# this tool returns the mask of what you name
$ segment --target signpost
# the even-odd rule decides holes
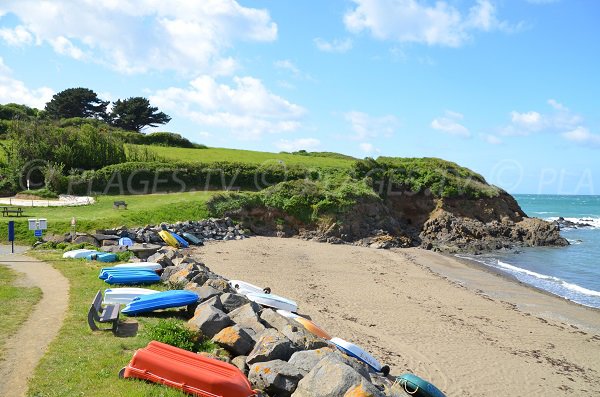
[[[12,248],[11,251],[14,255],[14,246],[15,232],[14,225],[15,225],[14,221],[9,221],[8,224],[8,239],[11,243]]]
[[[43,234],[43,230],[47,230],[47,219],[43,218],[39,218],[41,219],[28,219],[29,230],[35,231],[34,232],[34,236],[38,238],[41,238]]]

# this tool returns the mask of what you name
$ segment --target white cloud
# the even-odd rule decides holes
[[[460,113],[450,111],[446,111],[444,116],[433,119],[431,123],[431,128],[447,133],[451,135],[463,137],[465,138],[470,137],[471,133],[464,125],[460,124],[460,121],[465,117]]]
[[[291,61],[286,59],[287,60],[279,60],[274,62],[274,64],[276,68],[285,70],[289,71],[293,74],[296,75],[300,75],[301,73],[297,66]]]
[[[511,120],[514,125],[519,127],[525,131],[537,131],[543,128],[544,121],[541,114],[537,112],[533,111],[528,112],[520,113],[516,111],[511,111]]]
[[[399,121],[394,115],[387,115],[379,117],[374,117],[364,112],[352,111],[344,114],[345,121],[349,122],[354,133],[351,139],[358,140],[364,140],[368,138],[373,138],[381,136],[388,137],[392,136],[399,126]]]
[[[561,134],[564,138],[570,141],[583,145],[589,145],[596,146],[600,147],[600,135],[591,133],[587,128],[580,126],[573,130],[565,132]]]
[[[499,21],[496,16],[496,9],[490,0],[477,0],[473,6],[466,12],[462,12],[455,7],[444,1],[438,1],[431,5],[419,0],[351,0],[357,4],[355,8],[346,13],[344,20],[346,28],[353,33],[368,31],[376,38],[382,40],[391,40],[401,42],[410,42],[453,47],[459,47],[470,39],[472,31],[515,30],[505,22]]]
[[[313,138],[300,138],[293,140],[288,140],[282,139],[274,144],[277,148],[283,151],[294,152],[292,151],[305,150],[309,151],[315,149],[319,147],[321,143],[319,139]]]
[[[234,77],[231,85],[219,83],[214,77],[204,75],[191,81],[189,87],[184,88],[172,87],[158,91],[149,98],[153,104],[166,111],[171,111],[192,120],[206,128],[210,127],[225,130],[242,139],[259,139],[265,133],[289,132],[297,130],[301,125],[300,121],[306,110],[269,91],[260,80],[252,77]]]
[[[54,91],[47,87],[42,87],[35,89],[30,89],[21,81],[13,78],[10,69],[5,64],[2,58],[0,56],[0,103],[14,103],[23,104],[40,109],[44,108],[46,103],[52,98]]]
[[[494,135],[490,134],[485,134],[480,137],[486,142],[493,145],[498,145],[503,143],[503,141],[498,137]]]
[[[359,147],[361,151],[362,151],[367,154],[381,153],[380,152],[380,150],[376,148],[373,144],[364,142],[365,143],[360,143]]]
[[[542,131],[564,132],[566,130],[573,130],[583,122],[582,117],[555,100],[551,99],[546,101],[553,111],[543,113],[536,111],[528,111],[524,112],[514,111],[510,112],[511,123],[501,129],[501,134],[507,136],[523,136]]]
[[[315,38],[314,42],[316,46],[319,50],[324,52],[339,53],[344,53],[352,49],[353,44],[351,39],[347,38],[342,40],[338,39],[335,39],[331,41],[327,41],[321,38]]]
[[[211,73],[218,75],[231,72],[235,66],[233,60],[224,56],[224,52],[237,41],[274,41],[277,36],[277,27],[266,10],[244,7],[234,0],[207,0],[199,1],[173,0],[169,1],[143,0],[118,1],[114,0],[78,2],[76,6],[69,0],[40,1],[36,0],[3,0],[3,12],[14,14],[20,23],[15,29],[3,29],[0,33],[0,39],[11,45],[38,44],[48,43],[57,53],[79,59],[90,59],[125,73],[145,72],[151,70],[175,70],[186,73]]]

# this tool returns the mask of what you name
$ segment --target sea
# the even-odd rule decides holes
[[[497,252],[474,256],[461,255],[461,257],[477,261],[498,271],[513,277],[524,283],[585,306],[600,308],[600,196],[548,195],[539,195],[524,194],[513,196],[528,216],[541,218],[550,221],[563,217],[566,220],[590,226],[571,228],[561,228],[561,235],[571,243],[568,247],[545,247],[523,248],[509,252]]]

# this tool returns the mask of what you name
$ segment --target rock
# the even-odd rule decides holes
[[[293,354],[288,362],[293,365],[297,368],[307,373],[311,371],[318,363],[322,358],[328,355],[335,355],[334,350],[328,347],[323,348],[312,350],[307,350],[299,351]]]
[[[220,278],[210,279],[204,284],[219,290],[225,293],[229,292],[233,292],[227,281],[223,278],[218,277]]]
[[[298,383],[304,375],[304,373],[288,363],[281,360],[274,360],[272,361],[264,362],[253,364],[250,368],[248,374],[248,378],[254,387],[260,389],[273,396],[284,397],[290,397],[296,389]]]
[[[100,246],[97,240],[93,237],[88,235],[77,235],[73,241],[74,244],[82,244],[84,243],[96,246]]]
[[[97,241],[112,240],[118,241],[119,240],[119,236],[96,233],[93,236]]]
[[[235,293],[225,293],[221,296],[221,300],[223,304],[224,310],[227,314],[228,313],[250,302],[248,298],[243,295]]]
[[[275,329],[266,329],[261,335],[253,349],[248,355],[246,363],[249,365],[259,362],[271,361],[277,359],[284,360],[288,360],[297,349],[293,346],[291,341],[285,336]]]
[[[118,240],[103,240],[102,242],[102,246],[104,247],[109,246],[117,246],[118,244]]]
[[[200,296],[202,302],[216,296],[218,296],[222,294],[222,292],[211,287],[206,286],[198,287],[197,284],[191,283],[187,285],[184,289],[192,291],[196,293]]]
[[[234,358],[231,360],[231,364],[235,366],[246,375],[247,375],[249,369],[246,363],[246,360],[247,356],[238,356]]]
[[[183,283],[187,284],[199,274],[201,270],[199,268],[195,263],[185,263],[180,265],[176,266],[179,270],[171,275],[168,279],[168,282],[173,283]]]
[[[115,245],[110,245],[108,246],[104,246],[100,247],[100,250],[104,252],[115,253],[123,252],[127,251],[127,247],[123,246]]]
[[[198,315],[203,308],[205,308],[209,306],[216,308],[222,311],[223,307],[219,296],[219,294],[208,299],[201,299],[200,302],[201,302],[196,308],[194,312],[194,315]]]
[[[171,276],[181,269],[176,268],[178,267],[172,266],[168,266],[163,269],[163,273],[161,275],[161,281],[163,282],[167,282]],[[149,258],[148,262],[154,262]]]
[[[255,341],[259,341],[260,335],[266,328],[264,324],[261,321],[257,313],[260,309],[259,305],[253,302],[251,302],[228,313],[230,318],[238,325],[246,330]]]
[[[228,351],[234,356],[244,355],[250,352],[254,345],[254,341],[248,333],[243,329],[236,325],[234,325],[223,329],[212,338],[213,343],[214,342]]]
[[[261,314],[261,319],[271,327],[276,329],[288,338],[300,350],[312,350],[328,346],[328,342],[325,340],[311,333],[298,323],[279,314],[271,309],[264,309]]]
[[[296,391],[293,394],[294,397],[327,397],[331,396],[360,397],[384,397],[384,394],[379,390],[367,379],[361,375],[352,368],[331,355],[326,355],[298,384]]]
[[[233,324],[233,321],[223,312],[217,308],[208,305],[199,310],[202,305],[200,305],[196,310],[194,317],[188,321],[188,327],[193,330],[201,332],[205,338],[212,338],[223,329]]]

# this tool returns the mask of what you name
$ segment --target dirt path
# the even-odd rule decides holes
[[[62,325],[68,305],[69,285],[68,280],[57,270],[47,263],[39,261],[21,254],[2,254],[7,251],[0,248],[0,263],[24,275],[23,284],[40,287],[43,294],[42,298],[33,310],[30,316],[16,333],[7,340],[5,360],[0,361],[0,396],[26,396],[28,380],[45,352],[49,344],[57,334]]]

